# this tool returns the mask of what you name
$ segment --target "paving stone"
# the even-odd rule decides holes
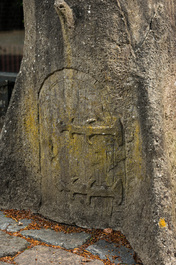
[[[117,264],[121,263],[120,262],[124,264],[131,265],[136,264],[135,260],[133,258],[134,251],[131,249],[129,249],[124,246],[119,246],[119,247],[112,243],[109,243],[104,240],[99,240],[98,242],[92,245],[85,249],[95,255],[97,255],[102,259],[106,259],[108,256],[113,263]],[[114,256],[114,260],[113,258]]]
[[[20,224],[17,222],[10,224],[7,229],[8,232],[17,232],[21,230],[22,229],[23,229],[29,225],[32,221],[33,220],[25,219],[21,219],[20,222],[22,225],[18,225]]]
[[[26,249],[26,248],[29,244],[26,240],[15,236],[11,236],[2,231],[0,231],[0,257],[9,256],[14,256],[18,251],[22,251],[22,250]]]
[[[72,249],[77,247],[83,244],[91,237],[90,235],[85,233],[86,232],[76,233],[65,234],[62,232],[56,232],[50,229],[42,229],[38,230],[26,230],[21,232],[21,233],[23,236],[32,238],[46,243],[49,244],[63,247],[67,249]]]
[[[19,221],[24,225],[18,225],[18,222],[17,222],[11,218],[4,217],[6,216],[4,214],[1,210],[0,212],[0,230],[7,230],[9,232],[17,232],[29,225],[32,221],[33,220],[23,219]]]
[[[58,264],[65,265],[81,265],[85,264],[94,265],[103,265],[103,262],[98,260],[93,260],[89,262],[84,262],[84,258],[75,254],[65,251],[61,249],[54,249],[50,247],[40,246],[36,246],[35,248],[29,249],[25,251],[13,260],[19,265],[42,265],[46,265],[50,264],[54,265]]]
[[[1,211],[0,212],[0,230],[6,230],[9,225],[12,224],[16,223],[13,219],[5,217],[4,213]]]

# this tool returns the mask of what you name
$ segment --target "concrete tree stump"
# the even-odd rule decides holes
[[[0,147],[0,207],[7,208],[31,209],[59,222],[87,227],[120,229],[124,233],[134,249],[140,256],[144,264],[176,264],[175,243],[174,239],[176,222],[175,206],[176,202],[176,143],[175,109],[176,101],[176,85],[175,66],[176,52],[175,1],[153,0],[140,1],[106,0],[56,0],[30,1],[24,0],[25,26],[25,40],[23,60],[1,134]]]

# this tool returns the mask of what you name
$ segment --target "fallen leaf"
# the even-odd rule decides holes
[[[73,253],[77,253],[79,250],[80,249],[76,248],[73,250]]]
[[[85,258],[81,260],[83,261],[81,262],[91,262],[93,260]]]
[[[107,228],[102,231],[105,233],[110,234],[114,231],[110,228]]]

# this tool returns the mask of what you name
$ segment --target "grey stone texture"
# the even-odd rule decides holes
[[[8,232],[16,232],[20,231],[20,230],[25,228],[30,224],[32,220],[26,219],[22,219],[18,222],[16,222],[14,223],[9,225],[7,229]]]
[[[56,232],[52,230],[48,229],[41,229],[39,230],[26,230],[21,232],[22,235],[26,237],[28,237],[53,245],[60,246],[67,249],[72,249],[82,245],[91,237],[90,235],[83,232],[79,233],[74,233],[66,234],[62,232]]]
[[[26,240],[18,237],[14,237],[9,235],[2,231],[0,231],[0,257],[11,256],[15,256],[18,252],[23,250],[26,249],[29,244]]]
[[[0,230],[5,230],[9,232],[17,232],[26,227],[30,224],[32,220],[27,219],[23,219],[19,221],[21,222],[16,222],[16,221],[10,218],[7,218],[4,214],[4,213],[0,211]]]
[[[5,217],[5,215],[3,214],[4,213],[0,211],[0,230],[5,230],[9,227],[8,226],[16,223],[13,219]]]
[[[55,249],[47,247],[42,246],[38,246],[31,249],[27,250],[23,253],[14,259],[17,264],[20,265],[30,265],[28,264],[35,265],[33,264],[38,265],[43,264],[41,265],[46,265],[50,264],[55,265],[61,264],[62,265],[71,265],[69,264],[76,265],[82,264],[97,265],[101,265],[105,264],[101,261],[97,260],[89,260],[89,262],[82,262],[86,259],[82,257],[68,252],[60,249]]]
[[[98,260],[93,260],[89,258],[84,258],[67,252],[66,249],[72,249],[77,248],[83,245],[86,241],[90,239],[91,235],[84,232],[78,233],[65,234],[62,232],[56,232],[50,229],[44,229],[36,230],[30,229],[32,230],[27,230],[21,231],[21,235],[31,238],[35,240],[38,240],[51,245],[63,247],[66,250],[56,250],[49,247],[35,247],[31,250],[25,248],[30,244],[26,241],[16,236],[11,236],[4,232],[0,230],[0,257],[8,256],[12,256],[16,255],[18,251],[25,251],[16,258],[18,265],[23,264],[48,264],[52,263],[57,264],[84,264],[88,262],[93,265],[104,264]],[[128,264],[130,264],[129,254],[127,250],[123,247],[116,246],[112,243],[108,243],[102,240],[86,249],[95,255],[100,254],[99,256],[103,259],[107,259],[106,254],[110,257],[117,254],[122,257],[123,257],[123,261],[128,261]],[[12,232],[16,232],[20,230],[16,227],[17,223],[16,222],[13,224],[14,220],[10,218],[5,217],[1,211],[0,213],[0,222],[5,224],[7,223],[6,219],[9,220],[9,224],[8,229]],[[31,222],[31,220],[24,219],[20,221],[23,222],[23,228]],[[131,249],[130,253],[134,253]],[[0,264],[4,264],[2,261]]]
[[[136,264],[136,263],[133,257],[134,255],[134,251],[131,249],[126,248],[128,247],[122,246],[118,246],[118,248],[115,244],[109,243],[104,240],[99,240],[98,242],[86,248],[86,250],[90,252],[94,255],[98,255],[101,259],[105,259],[108,257],[111,261],[112,262],[116,264],[122,263],[123,264],[133,265]]]
[[[175,159],[176,149],[175,109],[176,101],[176,89],[175,64],[176,60],[175,19],[176,2],[171,0],[126,1],[122,0],[80,0],[54,1],[24,0],[25,26],[25,43],[23,60],[1,134],[0,147],[0,206],[8,208],[30,208],[56,221],[88,227],[120,229],[127,237],[134,249],[139,255],[145,265],[154,264],[166,265],[176,264],[175,249],[176,217],[175,213],[176,195]]]

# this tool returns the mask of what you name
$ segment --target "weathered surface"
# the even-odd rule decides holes
[[[16,222],[12,224],[9,225],[7,229],[8,232],[16,232],[20,231],[20,230],[25,228],[30,224],[32,220],[25,219],[21,219],[20,222]]]
[[[70,0],[66,2],[57,0],[54,6],[54,0],[43,1],[31,0],[24,0],[26,37],[23,61],[1,136],[0,160],[0,207],[31,208],[57,221],[75,224],[82,226],[121,229],[145,264],[176,264],[174,240],[176,222],[175,205],[176,201],[175,154],[176,131],[175,126],[175,69],[175,1],[153,0],[140,1],[106,0]]]
[[[40,265],[38,264],[46,265],[50,264],[55,265],[61,264],[62,265],[67,265],[71,264],[76,265],[87,264],[82,261],[87,260],[82,257],[68,252],[60,249],[55,249],[47,247],[42,246],[38,246],[33,248],[26,251],[17,257],[15,258],[15,262],[20,265],[26,265],[31,264]],[[91,265],[101,265],[105,264],[101,261],[97,260],[89,260],[88,264]]]
[[[61,216],[58,220],[62,221],[62,215],[70,214],[75,222],[84,225],[91,223],[97,226],[100,223],[104,224],[102,217],[110,217],[113,213],[113,209],[120,207],[123,201],[123,188],[125,180],[125,153],[124,148],[122,126],[117,115],[112,116],[110,111],[106,107],[107,88],[104,89],[96,80],[89,75],[79,71],[70,69],[66,69],[54,73],[46,79],[40,91],[39,102],[39,113],[41,154],[42,193],[43,195],[41,212],[47,212],[51,200],[59,203],[53,207],[60,209],[68,205],[69,210],[65,212],[61,211]],[[94,219],[95,214],[99,217]]]
[[[56,232],[49,229],[42,229],[38,230],[26,230],[21,232],[21,233],[23,236],[33,238],[33,239],[41,241],[45,243],[53,245],[60,246],[67,249],[72,249],[82,245],[89,239],[90,239],[91,236],[83,232],[79,233],[74,233],[66,234],[62,232]]]
[[[21,230],[22,229],[23,229],[30,224],[32,220],[25,219],[21,219],[20,222],[18,222],[10,218],[5,217],[5,215],[0,210],[0,230],[7,230],[9,232],[16,232]]]
[[[111,244],[103,240],[99,240],[98,242],[88,247],[86,250],[90,252],[94,255],[98,255],[101,259],[105,259],[108,257],[111,261],[112,262],[116,264],[122,263],[123,264],[136,264],[136,263],[133,257],[134,255],[134,251],[123,246],[115,246],[115,244]]]
[[[20,251],[24,250],[29,244],[26,240],[18,237],[14,237],[9,235],[2,231],[0,231],[0,257],[10,256],[14,256]]]
[[[9,227],[8,226],[16,223],[13,219],[5,217],[5,216],[0,210],[0,228],[1,230],[5,230]]]
[[[78,253],[84,250],[89,251],[95,255],[99,255],[102,259],[106,260],[107,259],[106,255],[118,262],[118,257],[129,264],[136,263],[129,254],[133,255],[134,251],[125,247],[118,243],[116,245],[109,240],[109,242],[102,240],[103,233],[99,233],[98,238],[96,232],[96,239],[100,241],[87,248],[87,244],[95,240],[95,228],[92,234],[87,234],[86,232],[65,234],[62,232],[56,232],[50,229],[42,229],[36,230],[30,229],[21,231],[21,235],[25,237],[26,239],[29,238],[40,241],[53,246],[55,251],[55,246],[61,246],[65,251],[58,252],[60,257],[58,262],[64,262],[60,264],[65,264],[66,261],[68,265],[72,264],[71,259],[73,259],[76,264],[85,263],[82,261],[88,262],[93,265],[104,264],[97,260],[92,261],[89,257],[89,253],[87,251],[87,257],[80,259],[75,255],[71,255],[65,250],[69,249],[73,249]],[[42,248],[38,247],[31,250],[25,248],[24,252],[18,256],[18,265],[23,264],[33,264],[35,260],[42,263],[50,261],[50,263],[57,262],[57,257],[50,247]],[[16,255],[11,250],[11,246],[17,245],[19,248],[18,241],[19,237],[17,237],[17,232],[10,236],[5,233],[2,233],[0,247],[3,245],[3,253],[12,253],[12,255]],[[8,226],[8,230],[15,232],[19,230],[17,227],[24,228],[24,224],[28,224],[31,220],[21,219],[20,222],[21,224],[23,221],[23,226],[14,226],[15,225]],[[6,219],[10,219],[11,221],[15,221],[10,218],[5,217],[0,215],[0,222],[6,224]],[[44,257],[43,255],[44,249],[46,251]],[[123,237],[121,233],[119,239]],[[14,222],[18,225],[20,223]],[[10,252],[8,251],[10,246]],[[73,228],[72,226],[68,228]],[[115,239],[115,235],[113,238]],[[18,238],[17,240],[14,238]],[[37,258],[39,255],[39,259]]]
[[[3,126],[5,118],[6,113],[11,95],[14,84],[14,82],[10,82],[6,80],[2,82],[0,80],[0,133]],[[1,76],[0,78],[1,80]]]

